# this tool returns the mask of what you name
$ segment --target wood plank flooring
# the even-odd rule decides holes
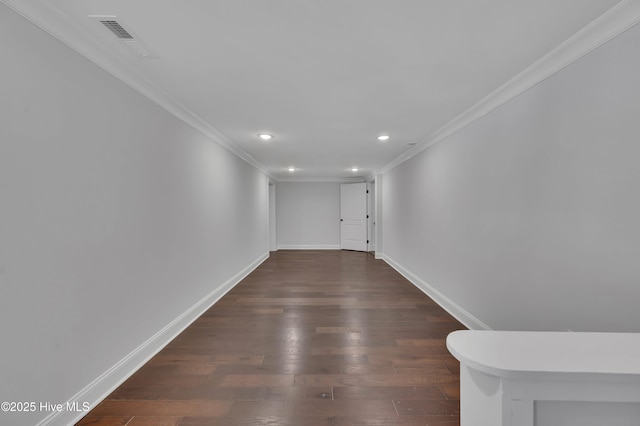
[[[447,333],[464,327],[384,262],[367,253],[347,251],[278,251],[224,297],[86,416],[77,425],[141,426],[268,425],[420,425],[459,426],[459,364],[446,350],[445,340]]]

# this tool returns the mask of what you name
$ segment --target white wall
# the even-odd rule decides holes
[[[1,332],[0,401],[46,401],[61,404],[76,395],[91,403],[141,362],[206,305],[187,311],[203,298],[210,303],[268,255],[268,181],[267,177],[0,4],[0,41],[2,56],[0,90],[0,328]],[[50,413],[0,413],[0,424],[33,425]],[[71,418],[62,416],[55,424],[68,424]],[[92,384],[105,371],[112,374]],[[155,340],[148,340],[169,325]]]
[[[276,187],[275,183],[270,183],[269,186],[269,251],[277,251],[277,242],[276,219]]]
[[[377,259],[384,258],[383,241],[383,226],[384,228],[383,209],[384,204],[383,199],[384,188],[383,181],[383,174],[376,174],[374,187],[375,193],[374,199],[375,203],[374,209],[375,223],[376,221],[374,230],[375,234],[375,256]]]
[[[383,175],[384,255],[401,270],[413,276],[420,286],[428,285],[478,321],[494,329],[544,330],[640,331],[640,204],[640,118],[640,78],[640,26],[636,26],[494,111]]]
[[[276,189],[277,244],[279,249],[340,249],[340,183],[330,182],[278,182]]]

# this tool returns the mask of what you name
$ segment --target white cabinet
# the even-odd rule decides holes
[[[521,332],[483,331],[456,331],[447,337],[448,350],[461,362],[461,426],[602,426],[640,426],[640,334],[624,333]]]

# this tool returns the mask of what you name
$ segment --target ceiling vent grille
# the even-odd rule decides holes
[[[133,34],[128,31],[116,20],[117,16],[115,15],[88,15],[89,18],[100,23],[121,41],[139,57],[149,58],[150,57],[146,47],[141,43],[139,39],[135,38]]]
[[[120,25],[117,21],[113,20],[100,20],[101,23],[120,39],[128,40],[132,40],[135,38],[131,34]]]

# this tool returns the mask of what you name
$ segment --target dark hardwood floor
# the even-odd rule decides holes
[[[385,263],[366,253],[346,251],[280,251],[275,253],[86,416],[78,425],[177,426],[225,425],[459,425],[459,364],[446,350],[445,339],[450,331],[464,327]]]

